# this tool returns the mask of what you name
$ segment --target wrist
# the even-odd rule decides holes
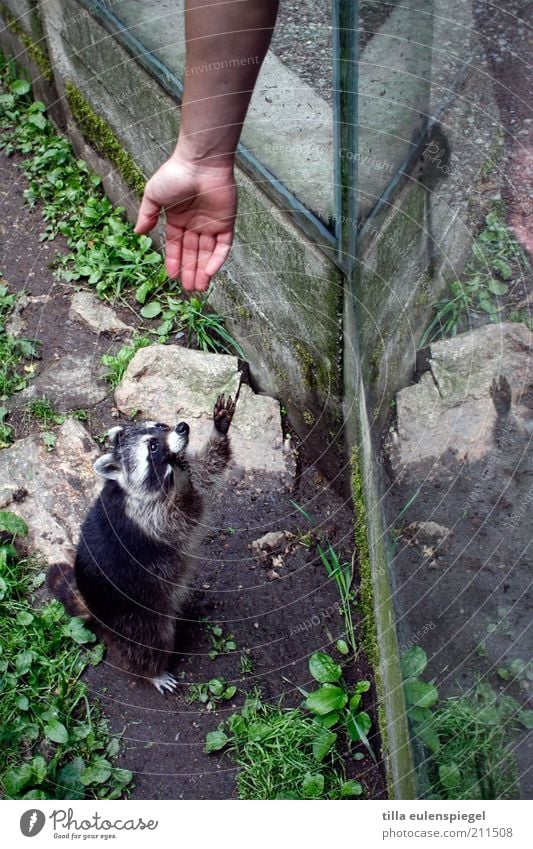
[[[223,152],[216,150],[201,150],[193,145],[185,139],[178,137],[178,141],[175,149],[170,158],[180,163],[180,164],[195,170],[201,169],[202,170],[229,175],[233,174],[235,159],[235,151],[227,152]]]

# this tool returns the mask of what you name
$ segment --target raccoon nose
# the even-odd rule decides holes
[[[181,422],[179,423],[178,423],[175,429],[176,433],[181,434],[179,435],[184,435],[188,434],[190,429],[188,424],[185,422]]]

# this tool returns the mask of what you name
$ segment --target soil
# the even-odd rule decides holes
[[[297,687],[312,688],[307,662],[309,655],[317,649],[336,652],[333,645],[344,629],[336,589],[327,578],[317,552],[316,539],[326,537],[344,560],[353,558],[353,526],[351,504],[333,492],[320,473],[301,456],[298,476],[291,490],[282,489],[277,480],[234,472],[215,504],[210,526],[199,554],[199,567],[190,602],[178,629],[175,660],[170,666],[180,680],[178,696],[163,697],[153,688],[131,678],[105,661],[85,674],[92,698],[99,698],[113,731],[123,734],[119,765],[135,772],[134,798],[167,799],[236,798],[235,768],[226,754],[204,754],[205,735],[242,704],[246,694],[259,688],[265,699],[295,707],[303,701]],[[36,374],[61,355],[92,353],[96,375],[101,374],[100,356],[124,344],[93,334],[68,318],[69,300],[74,288],[55,278],[49,266],[57,253],[67,249],[61,236],[52,242],[38,241],[44,227],[39,208],[29,209],[23,202],[24,179],[17,167],[17,157],[0,157],[0,270],[9,288],[47,299],[32,303],[23,311],[24,336],[40,340],[41,359],[36,362]],[[297,535],[309,531],[308,523],[290,501],[297,501],[314,519],[316,531],[310,547],[296,542],[275,568],[280,577],[273,579],[271,559],[259,562],[251,550],[251,542],[271,530],[287,530]],[[188,699],[189,684],[209,681],[213,677],[224,677],[239,689],[234,699],[212,713]],[[357,762],[346,752],[346,775],[360,779],[369,798],[386,798],[383,765],[375,766],[362,746],[363,759]],[[90,410],[89,426],[94,436],[118,421],[111,396]],[[212,647],[207,622],[234,636],[238,649],[210,660],[208,654]],[[373,681],[373,673],[362,652],[345,664],[345,678],[350,682],[364,678]],[[31,423],[14,397],[8,404],[17,438],[26,434]],[[372,747],[380,754],[374,685],[364,702],[373,719]],[[254,667],[249,674],[241,674],[241,653],[248,653]],[[128,305],[116,309],[120,319],[134,325]]]

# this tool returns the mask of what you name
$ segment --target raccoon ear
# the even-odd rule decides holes
[[[118,425],[111,428],[107,431],[107,438],[114,444],[119,433],[120,433],[124,430],[123,426]]]
[[[100,476],[110,479],[118,479],[121,472],[120,466],[112,453],[104,455],[96,460],[93,467]]]

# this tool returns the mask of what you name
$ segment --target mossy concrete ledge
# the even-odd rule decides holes
[[[378,700],[378,718],[382,740],[382,752],[386,768],[388,790],[390,798],[403,799],[416,799],[416,779],[408,725],[399,657],[388,554],[386,548],[386,534],[370,423],[367,408],[368,391],[365,386],[356,331],[355,298],[347,291],[344,307],[344,332],[346,341],[344,353],[345,396],[344,401],[346,442],[351,454],[351,484],[355,518],[355,547],[358,559],[360,586],[358,602],[362,617],[362,641],[367,656],[375,671],[375,681]]]

